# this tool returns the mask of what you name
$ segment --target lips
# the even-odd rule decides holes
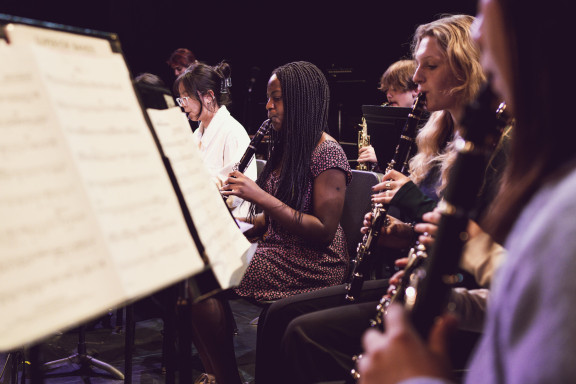
[[[426,91],[419,90],[419,93],[423,94],[425,97],[425,99],[423,101],[422,106],[426,111],[427,109],[428,95]]]

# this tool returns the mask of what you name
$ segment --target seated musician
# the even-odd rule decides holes
[[[174,76],[179,77],[190,65],[198,63],[198,61],[195,56],[193,52],[186,48],[178,48],[170,54],[169,58],[167,59],[166,63],[173,70]]]
[[[387,101],[384,104],[391,107],[399,107],[410,108],[413,106],[414,100],[417,94],[417,85],[412,81],[412,77],[416,69],[416,62],[413,60],[399,60],[389,66],[382,76],[381,75],[379,90],[386,94]],[[381,173],[385,166],[379,166],[377,158],[373,147],[369,145],[359,148],[358,163],[370,163],[374,171]]]
[[[351,179],[351,171],[345,154],[339,143],[326,133],[329,101],[328,81],[317,67],[307,62],[291,62],[274,70],[267,87],[268,101],[266,107],[272,124],[270,157],[256,183],[238,171],[232,172],[221,188],[222,195],[237,196],[252,203],[250,214],[246,220],[255,226],[246,232],[247,236],[260,235],[259,245],[238,287],[227,295],[213,297],[193,305],[191,316],[194,341],[207,374],[205,378],[209,383],[215,379],[219,384],[237,384],[241,383],[234,353],[231,322],[227,298],[244,298],[263,306],[272,301],[342,283],[348,268],[349,259],[343,231],[339,223],[343,207],[346,188]],[[257,205],[263,213],[255,215]]]
[[[402,305],[391,305],[385,318],[386,333],[370,330],[363,338],[362,358],[358,364],[363,384],[412,383],[444,383],[453,382],[480,384],[503,383],[572,383],[576,375],[574,360],[576,349],[575,275],[576,271],[575,214],[576,157],[571,140],[567,140],[574,127],[560,111],[570,110],[572,99],[550,101],[565,89],[573,89],[575,78],[559,71],[554,61],[555,53],[573,44],[570,4],[559,0],[548,1],[545,7],[523,1],[480,0],[475,37],[482,50],[482,63],[491,80],[493,90],[505,98],[516,120],[509,158],[502,183],[482,226],[507,248],[507,256],[494,277],[481,340],[466,369],[464,378],[454,382],[447,352],[447,340],[456,324],[454,317],[448,314],[438,317],[425,340],[417,335]],[[522,18],[510,17],[521,12]]]
[[[418,84],[418,91],[426,94],[427,110],[432,114],[417,136],[418,152],[410,162],[410,177],[394,171],[384,176],[384,181],[374,188],[377,193],[372,199],[376,202],[402,206],[404,215],[411,216],[410,221],[421,221],[423,213],[432,210],[443,193],[448,180],[448,175],[456,156],[454,141],[458,134],[459,121],[465,105],[473,100],[485,80],[479,60],[479,51],[471,39],[470,32],[473,16],[458,15],[439,19],[419,27],[414,37],[413,55],[418,65],[412,80]],[[387,290],[388,279],[366,281],[354,304],[345,303],[346,286],[342,285],[292,297],[275,302],[259,320],[256,368],[256,379],[259,384],[290,382],[306,383],[349,379],[350,370],[355,366],[351,358],[361,351],[361,335],[369,326],[369,322],[374,315],[376,306]],[[380,245],[407,247],[414,241],[412,226],[391,217],[391,224],[383,229],[378,239]],[[497,185],[499,173],[488,173],[479,203],[478,217],[485,204],[481,197],[489,199]],[[405,204],[405,199],[409,194],[411,203]],[[496,163],[490,167],[499,170]],[[415,198],[414,194],[420,194],[420,199]]]
[[[229,85],[230,83],[231,69],[229,63],[221,62],[215,67],[200,63],[193,63],[178,76],[174,83],[174,89],[180,96],[177,101],[191,121],[196,121],[200,123],[198,127],[194,132],[194,136],[197,141],[203,161],[212,176],[215,183],[220,187],[236,163],[240,160],[250,141],[247,131],[230,113],[227,108],[231,101]],[[226,201],[234,216],[239,217],[245,216],[248,211],[248,203],[244,204],[242,199],[230,197]],[[255,181],[257,172],[256,163],[252,162],[244,173]]]

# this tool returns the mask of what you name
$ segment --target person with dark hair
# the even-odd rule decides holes
[[[385,175],[382,183],[374,187],[374,201],[397,207],[405,218],[420,222],[423,214],[434,209],[445,190],[447,177],[453,165],[457,151],[454,143],[459,136],[459,118],[466,104],[472,101],[486,80],[481,67],[479,51],[471,37],[471,28],[474,18],[468,15],[446,16],[418,28],[413,39],[413,55],[418,65],[413,78],[420,92],[426,93],[427,109],[432,114],[417,136],[418,153],[410,162],[410,176],[406,177],[399,172],[392,171]],[[366,280],[354,303],[345,301],[347,290],[345,284],[287,298],[274,303],[259,319],[258,328],[256,379],[259,384],[290,382],[307,383],[347,379],[354,365],[352,357],[361,351],[360,339],[375,314],[377,304],[390,286],[388,279]],[[414,230],[409,223],[390,217],[390,224],[381,228],[378,242],[380,246],[390,246],[391,240],[408,248],[415,242]],[[499,178],[497,174],[486,178],[482,198],[490,198],[492,188],[497,188]],[[477,215],[481,215],[485,203],[480,200]],[[477,335],[466,335],[472,344]],[[462,350],[469,349],[468,342],[462,342]],[[371,223],[369,214],[365,225]]]
[[[146,72],[142,73],[139,73],[134,79],[135,83],[140,84],[144,84],[160,88],[167,88],[165,82],[158,76],[154,74]]]
[[[170,54],[170,56],[166,62],[174,72],[174,76],[179,77],[190,65],[197,63],[196,57],[192,51],[187,48],[179,48]]]
[[[135,86],[140,95],[143,104],[145,108],[163,109],[168,108],[175,107],[176,104],[171,91],[160,77],[151,73],[145,72],[137,75],[134,79]]]
[[[378,89],[386,94],[387,101],[385,104],[391,107],[398,107],[411,108],[417,95],[417,84],[411,79],[416,69],[416,62],[411,59],[405,59],[396,61],[388,67],[381,77]],[[373,146],[370,145],[359,148],[358,163],[371,163],[374,171],[381,172],[382,170],[378,165],[378,160],[374,150]]]
[[[173,51],[166,62],[174,72],[174,74],[176,77],[182,74],[189,66],[198,62],[193,52],[186,48],[179,48]]]
[[[268,161],[256,183],[238,171],[232,172],[221,188],[222,194],[241,198],[252,203],[246,220],[254,226],[246,236],[259,236],[258,247],[239,285],[234,291],[234,297],[243,298],[262,306],[279,299],[342,283],[348,268],[348,256],[344,233],[339,223],[343,208],[346,188],[351,179],[351,171],[345,154],[338,142],[326,133],[328,126],[329,86],[324,74],[310,62],[298,61],[275,68],[268,82],[266,108],[272,125]],[[210,380],[214,379],[220,384],[239,383],[238,370],[234,359],[231,324],[229,320],[226,297],[212,297],[193,306],[192,317],[195,342]],[[256,215],[257,206],[262,212]]]
[[[256,185],[235,171],[223,187],[223,194],[239,196],[252,202],[249,222],[253,224],[252,234],[266,234],[248,268],[237,291],[241,296],[250,297],[258,301],[268,301],[341,283],[347,271],[348,259],[343,231],[339,224],[346,186],[351,179],[350,169],[342,161],[342,147],[326,133],[329,93],[327,82],[322,72],[313,64],[305,62],[293,62],[277,68],[273,73],[268,84],[268,102],[266,106],[272,125],[269,158]],[[265,213],[255,216],[256,207],[262,209]]]
[[[475,35],[482,52],[482,63],[494,91],[506,100],[507,107],[515,119],[508,161],[499,191],[483,222],[483,227],[507,249],[507,255],[494,276],[481,339],[465,372],[464,383],[572,383],[576,375],[576,312],[573,307],[576,297],[576,245],[574,217],[576,213],[576,156],[569,138],[574,127],[563,112],[571,109],[572,99],[555,97],[575,85],[575,78],[558,69],[554,58],[573,43],[570,3],[559,0],[550,0],[546,5],[518,0],[480,0]],[[362,384],[382,383],[446,383],[453,378],[448,354],[448,340],[458,321],[452,314],[444,314],[436,320],[425,340],[418,335],[401,305],[392,304],[384,318],[386,333],[371,330],[364,335],[362,357],[358,365]]]
[[[213,67],[202,63],[193,64],[174,81],[174,92],[181,96],[175,100],[188,116],[189,120],[201,123],[194,132],[194,136],[198,143],[199,149],[205,165],[214,178],[215,183],[220,187],[236,163],[240,161],[250,142],[250,139],[245,129],[230,113],[226,107],[230,104],[231,68],[229,64],[224,61]],[[231,197],[226,201],[234,216],[246,216],[249,204],[242,204],[242,199]],[[254,181],[257,175],[256,163],[252,162],[244,173]]]

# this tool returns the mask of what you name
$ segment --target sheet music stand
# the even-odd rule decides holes
[[[371,144],[374,148],[379,165],[381,169],[385,169],[388,162],[392,159],[403,127],[412,108],[382,106],[380,105],[362,105],[362,112],[367,124],[367,129]]]
[[[30,348],[31,360],[33,360],[32,373],[32,383],[42,383],[44,375],[43,371],[57,368],[63,364],[69,362],[77,363],[81,366],[76,372],[81,373],[89,372],[91,366],[96,367],[101,369],[108,373],[112,378],[119,380],[124,380],[124,374],[114,367],[87,354],[85,340],[86,325],[82,324],[78,329],[78,339],[77,353],[62,359],[60,359],[42,364],[40,361],[39,350],[39,345],[34,345]],[[112,33],[88,29],[84,29],[70,26],[4,14],[0,13],[0,26],[9,23],[28,25],[41,28],[50,29],[74,33],[81,35],[90,36],[107,39],[111,45],[113,51],[117,52],[121,51],[116,34]],[[0,38],[4,37],[0,32]]]
[[[82,375],[90,374],[92,372],[91,367],[96,367],[108,373],[113,379],[120,380],[124,380],[124,374],[111,365],[102,361],[98,360],[87,354],[85,338],[86,325],[84,324],[78,327],[78,339],[77,353],[67,357],[49,362],[43,364],[43,368],[46,370],[56,369],[66,363],[73,363],[81,365],[76,371],[69,373],[71,376],[75,374]],[[46,374],[45,377],[50,377],[50,374]],[[63,374],[58,374],[59,376]]]

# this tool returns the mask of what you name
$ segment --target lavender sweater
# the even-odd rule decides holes
[[[506,258],[494,279],[483,336],[473,357],[465,381],[470,384],[497,383],[523,384],[540,383],[571,383],[576,381],[576,167],[572,166],[572,171],[559,181],[545,185],[538,191],[517,221],[505,245],[508,252]],[[401,382],[405,384],[442,383],[440,380],[420,377]]]

